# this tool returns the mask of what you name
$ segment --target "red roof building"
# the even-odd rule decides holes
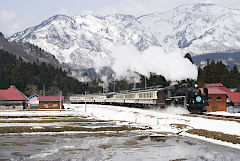
[[[204,84],[204,87],[208,89],[208,95],[209,99],[208,100],[209,106],[206,108],[208,108],[207,112],[224,111],[226,111],[226,107],[227,93],[225,88],[223,91],[223,87],[225,87],[220,83],[212,83],[208,84]]]
[[[40,96],[38,97],[39,103],[39,109],[60,109],[60,103],[61,105],[61,109],[63,109],[63,104],[64,96]]]
[[[13,85],[8,88],[9,89],[4,90],[0,90],[0,105],[9,106],[21,106],[25,107],[27,105],[26,102],[28,101],[28,97],[27,97],[21,92]]]
[[[228,96],[232,103],[240,103],[240,92],[232,92],[228,93]]]
[[[13,85],[8,88],[9,89],[4,90],[0,90],[0,100],[9,101],[7,100],[16,101],[27,101],[28,99],[28,97],[27,97],[14,86]]]
[[[40,101],[60,101],[60,96],[39,96],[38,99]],[[61,100],[63,101],[64,100],[64,96],[61,96]]]
[[[220,83],[211,83],[207,84],[204,84],[204,87],[207,88],[208,88],[209,98],[208,103],[209,101],[208,112],[215,111],[225,111],[227,110],[227,106],[233,106],[236,108],[240,108],[240,93],[238,92],[233,92],[224,86]]]

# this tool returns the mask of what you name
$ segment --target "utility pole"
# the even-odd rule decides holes
[[[147,79],[145,75],[145,90],[147,87]]]
[[[59,98],[60,102],[60,111],[61,113],[62,103],[61,99],[62,97],[62,91],[60,91],[60,100]]]
[[[115,78],[113,84],[114,85],[113,88],[113,92],[115,92],[116,91],[115,86]]]
[[[43,96],[45,96],[45,84],[43,84]]]
[[[85,92],[85,114],[86,112],[86,90]]]

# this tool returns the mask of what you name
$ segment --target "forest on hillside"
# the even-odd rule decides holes
[[[36,63],[24,62],[21,58],[17,58],[16,56],[7,52],[3,50],[0,50],[0,89],[7,89],[10,85],[14,85],[21,91],[28,96],[33,94],[46,95],[58,95],[60,90],[62,91],[64,96],[74,93],[83,93],[87,88],[87,84],[80,82],[76,79],[69,76],[69,72],[45,63]]]
[[[0,89],[7,89],[10,85],[14,85],[21,91],[25,94],[29,96],[33,94],[46,95],[59,95],[60,90],[62,91],[64,96],[69,96],[73,94],[84,94],[85,92],[89,93],[116,92],[125,90],[129,90],[134,88],[143,88],[147,85],[148,87],[153,86],[161,85],[163,87],[169,86],[171,82],[166,80],[163,76],[157,75],[156,76],[153,72],[149,78],[145,78],[144,76],[140,76],[140,82],[136,83],[130,83],[125,80],[117,80],[110,82],[107,86],[104,91],[102,84],[104,84],[101,79],[93,79],[89,82],[81,82],[77,79],[70,76],[71,75],[70,71],[66,71],[48,64],[44,63],[37,62],[32,63],[23,61],[23,59],[5,51],[0,49]],[[211,63],[207,60],[207,65],[202,68],[198,67],[198,79],[197,81],[200,87],[204,85],[204,83],[223,83],[226,87],[231,88],[240,88],[240,74],[236,65],[232,69],[228,70],[226,66],[221,61],[217,62],[211,61]]]

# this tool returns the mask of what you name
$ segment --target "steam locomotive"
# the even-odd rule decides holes
[[[188,83],[176,84],[177,85],[170,86],[163,88],[160,86],[149,87],[144,89],[135,89],[116,93],[116,92],[100,94],[76,95],[71,96],[70,99],[71,103],[87,103],[102,104],[115,105],[135,107],[149,108],[150,107],[157,107],[164,108],[171,105],[176,106],[181,106],[187,109],[191,113],[199,113],[206,112],[207,110],[206,106],[209,106],[207,101],[208,97],[208,92],[207,88],[200,90],[196,84],[195,85],[191,82]]]

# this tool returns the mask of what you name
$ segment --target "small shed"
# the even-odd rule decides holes
[[[60,102],[61,104],[61,109],[63,109],[64,105],[63,107],[64,96],[40,96],[38,97],[39,103],[39,109],[60,109]]]

